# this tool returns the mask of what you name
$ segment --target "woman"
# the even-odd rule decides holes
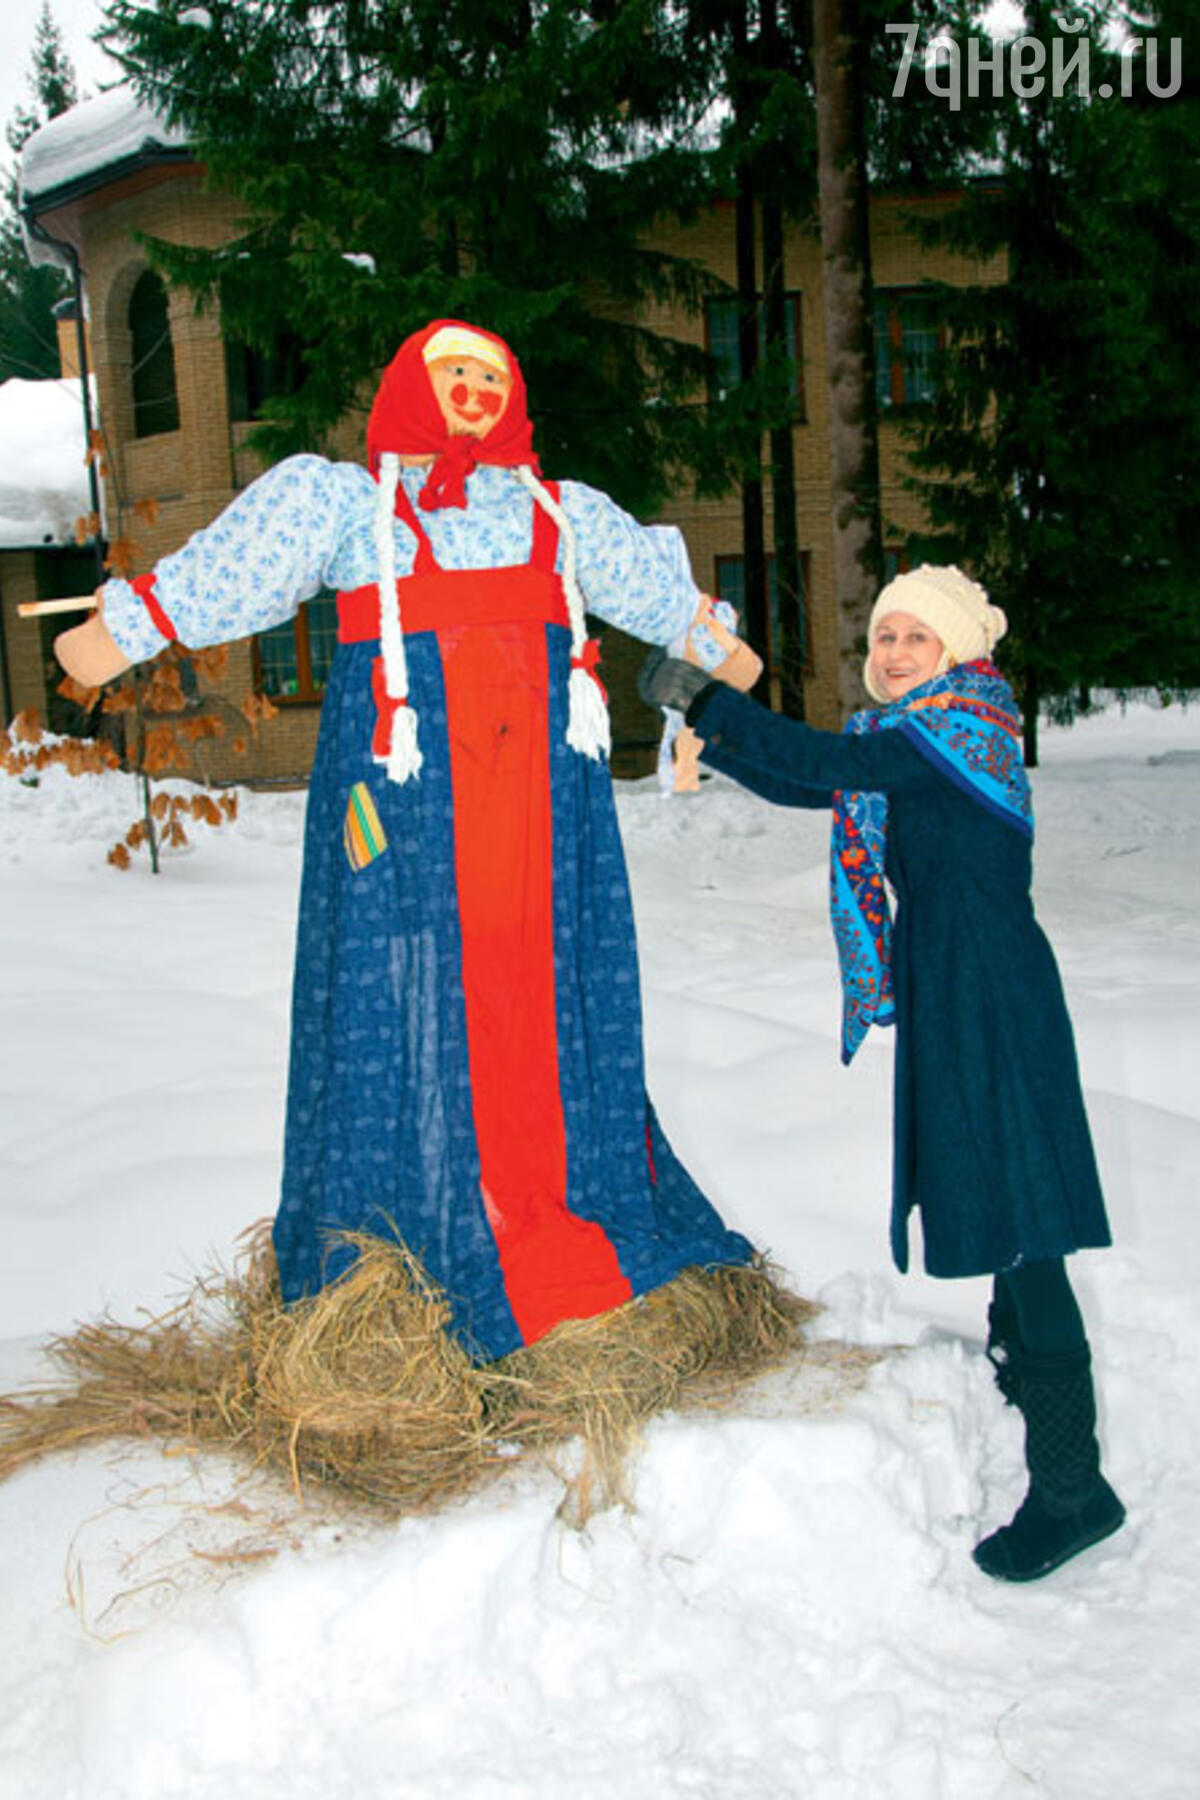
[[[1003,1389],[1024,1414],[1030,1490],[1012,1522],[976,1547],[976,1561],[990,1576],[1017,1581],[1037,1578],[1120,1527],[1125,1510],[1100,1473],[1088,1342],[1062,1258],[1076,1249],[1111,1242],[1081,1093],[1071,1027],[1053,954],[1034,917],[1031,898],[1032,815],[1014,697],[989,657],[1006,624],[981,587],[956,569],[924,566],[887,584],[873,610],[864,680],[879,709],[856,714],[841,737],[772,716],[679,659],[650,658],[641,681],[644,698],[684,711],[709,764],[777,804],[834,809],[831,904],[844,988],[843,1060],[848,1063],[872,1023],[896,1025],[892,1249],[899,1269],[908,1267],[908,1213],[920,1211],[927,1271],[943,1277],[994,1275],[989,1346]],[[885,880],[897,898],[893,922]]]
[[[701,600],[682,557],[592,488],[539,480],[520,367],[502,339],[459,321],[437,320],[405,342],[385,374],[368,423],[368,469],[303,455],[274,467],[150,576],[105,584],[98,616],[58,641],[60,661],[90,686],[155,653],[173,636],[195,647],[268,629],[325,586],[338,589],[339,647],[329,681],[309,796],[295,982],[283,1186],[273,1236],[286,1300],[314,1293],[352,1260],[346,1231],[399,1237],[450,1298],[457,1337],[482,1362],[539,1339],[562,1319],[592,1317],[670,1280],[688,1266],[747,1263],[751,1246],[725,1227],[667,1146],[644,1090],[637,949],[605,755],[609,726],[583,606],[651,642],[682,644]],[[726,654],[699,626],[693,638],[709,665]]]

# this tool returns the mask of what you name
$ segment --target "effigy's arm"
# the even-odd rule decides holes
[[[703,595],[684,648],[685,659],[707,668],[710,674],[740,692],[749,692],[754,686],[763,672],[763,660],[731,627],[736,616],[731,606]],[[704,631],[721,653],[721,661],[705,663],[695,646],[696,636]]]
[[[275,466],[244,490],[214,521],[160,561],[148,576],[107,581],[97,592],[94,616],[56,640],[55,652],[66,671],[88,686],[100,685],[131,664],[149,660],[173,639],[194,648],[235,640],[286,621],[324,585],[345,524],[350,483],[366,479],[363,472],[313,456],[297,456]]]
[[[642,525],[602,493],[578,483],[563,482],[561,490],[562,504],[575,531],[578,577],[589,613],[646,642],[667,647],[675,654],[683,654],[690,638],[692,653],[704,668],[712,671],[729,655],[710,630],[711,619],[700,614],[706,599],[694,578],[682,533],[673,526]]]

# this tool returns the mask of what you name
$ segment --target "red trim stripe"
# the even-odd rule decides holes
[[[131,584],[134,591],[142,601],[154,625],[164,638],[170,641],[175,641],[178,635],[175,627],[155,596],[155,576],[153,572],[134,578]]]
[[[463,632],[442,647],[452,776],[455,854],[469,1066],[484,1206],[494,1235],[507,1296],[524,1342],[534,1342],[563,1319],[593,1317],[631,1299],[632,1287],[602,1226],[572,1213],[567,1205],[567,1143],[559,1077],[554,957],[553,830],[549,770],[548,667],[545,627],[537,624],[507,624],[485,632]],[[535,569],[506,570],[513,586],[546,579]]]

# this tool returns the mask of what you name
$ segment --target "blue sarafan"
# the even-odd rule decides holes
[[[419,780],[394,783],[370,759],[373,669],[379,645],[369,638],[341,644],[328,688],[309,805],[296,972],[284,1185],[274,1236],[286,1298],[312,1293],[354,1255],[331,1234],[358,1230],[401,1239],[448,1294],[460,1338],[478,1358],[499,1357],[566,1318],[593,1316],[668,1281],[688,1266],[745,1263],[751,1246],[726,1228],[668,1146],[646,1095],[638,970],[629,889],[607,768],[566,743],[570,636],[556,591],[553,533],[536,527],[530,566],[494,572],[498,619],[483,625],[468,583],[428,576],[428,590],[405,606],[410,695],[420,720],[423,761]],[[346,853],[346,811],[356,832],[365,788],[387,849],[365,862]],[[467,627],[453,613],[457,588],[477,621]],[[342,604],[343,636],[354,633],[352,596]]]

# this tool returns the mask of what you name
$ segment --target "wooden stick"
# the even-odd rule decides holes
[[[90,594],[83,596],[76,596],[40,601],[19,603],[17,609],[18,617],[27,618],[76,611],[94,610],[97,605],[96,595]]]

